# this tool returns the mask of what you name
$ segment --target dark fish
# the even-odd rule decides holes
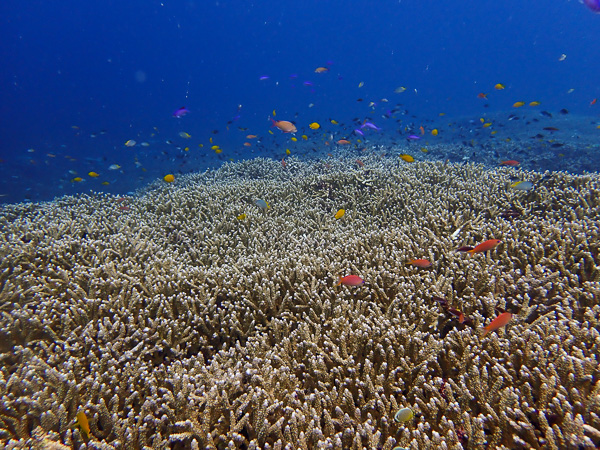
[[[544,127],[543,130],[552,131],[559,131],[559,129],[555,127],[550,126],[548,127]]]
[[[553,115],[549,112],[544,110],[545,111],[541,111],[540,114],[547,117],[551,118],[552,116]]]
[[[191,112],[185,107],[181,107],[179,108],[172,113],[173,117],[178,118],[180,118],[184,116],[188,113]]]
[[[559,114],[565,115],[569,114],[569,111],[566,109],[564,108],[559,111],[561,113]]]
[[[434,296],[432,299],[433,300],[437,302],[442,306],[447,306],[448,304],[447,300],[444,298]]]
[[[455,250],[458,251],[463,252],[467,252],[474,249],[472,248],[474,247],[467,246],[463,246]]]
[[[565,145],[564,143],[553,143],[551,146],[551,148],[559,148]]]

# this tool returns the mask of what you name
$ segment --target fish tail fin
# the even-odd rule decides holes
[[[488,334],[490,330],[486,327],[482,327],[483,332],[482,337],[482,338],[484,337]]]
[[[342,279],[344,278],[340,275],[338,276],[339,278],[338,283],[335,285],[338,286],[342,284]]]

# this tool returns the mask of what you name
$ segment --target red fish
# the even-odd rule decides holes
[[[485,337],[489,332],[494,331],[508,324],[512,318],[512,314],[508,312],[503,312],[498,316],[490,323],[484,327],[483,337]]]
[[[361,167],[364,167],[364,163],[360,160],[358,158],[355,162]]]
[[[282,120],[278,121],[275,120],[271,118],[270,119],[272,122],[272,126],[276,127],[285,133],[296,133],[297,129],[295,125],[291,122]]]
[[[426,268],[431,266],[432,264],[429,260],[425,259],[414,259],[404,263],[407,265],[412,265],[416,267],[422,268]]]
[[[349,275],[344,277],[340,276],[337,285],[356,286],[358,286],[364,284],[364,280],[360,277],[356,275]]]
[[[507,160],[500,162],[500,165],[512,166],[513,167],[520,165],[520,162],[515,160]]]
[[[487,94],[483,93],[479,93],[477,96],[477,98],[482,99],[487,99]]]
[[[337,141],[337,144],[342,145],[347,145],[351,144],[351,142],[345,139],[341,139]]]
[[[495,239],[490,239],[478,245],[474,248],[470,250],[466,251],[472,255],[473,256],[475,253],[479,253],[491,250],[501,243],[501,240]]]

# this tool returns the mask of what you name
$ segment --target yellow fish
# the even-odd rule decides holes
[[[332,119],[330,119],[330,122],[335,125],[339,124],[338,123],[336,120]]]
[[[222,153],[222,149],[221,148],[217,148],[215,151],[216,154],[218,154]]]
[[[245,213],[243,213],[237,216],[237,218],[238,220],[243,221],[247,217]]]
[[[210,148],[213,150],[218,150],[220,147],[218,145],[214,145]]]
[[[483,124],[483,128],[487,128],[491,126],[493,124],[490,122],[485,123]]]
[[[99,177],[99,174],[95,172],[92,171],[88,173],[88,176],[95,178]]]
[[[90,437],[90,429],[88,420],[84,412],[82,411],[81,411],[77,413],[76,418],[76,424],[88,440]]]
[[[436,129],[433,129],[431,132],[432,136],[437,136],[439,133],[440,132]]]
[[[320,128],[320,124],[316,123],[318,122],[314,122],[309,124],[309,128],[311,128],[313,130],[319,129]]]
[[[286,149],[286,154],[289,155],[291,154],[291,151],[288,149]]]
[[[163,180],[168,183],[172,183],[174,180],[174,175],[172,174],[168,174],[163,177]]]
[[[529,103],[529,106],[537,106],[541,104],[539,101],[533,101]]]
[[[191,138],[191,135],[186,132],[182,132],[184,131],[180,132],[179,131],[179,135],[180,137],[188,139]]]
[[[515,102],[512,106],[516,108],[521,107],[525,105],[525,102],[521,101],[517,101],[519,102]]]
[[[334,216],[335,219],[337,220],[341,219],[344,215],[345,214],[345,210],[343,209],[339,209]]]
[[[505,89],[505,85],[500,83],[499,83],[494,86],[494,88],[497,90],[501,90]]]
[[[360,88],[364,86],[364,82],[362,80],[358,85],[359,89]]]
[[[402,155],[399,155],[401,159],[405,161],[406,162],[414,162],[414,157],[410,156],[412,155],[404,154],[400,154]]]
[[[301,136],[303,140],[308,140],[308,136],[307,135],[303,135]]]
[[[71,180],[73,182],[79,182],[83,181],[83,178],[79,177],[76,177]]]
[[[293,142],[297,142],[297,138],[296,137],[292,137],[291,139]]]

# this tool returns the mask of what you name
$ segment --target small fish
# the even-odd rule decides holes
[[[395,93],[399,94],[404,92],[408,89],[406,87],[402,86],[395,88],[394,91]]]
[[[351,142],[345,139],[341,139],[336,142],[339,145],[347,145],[351,144]]]
[[[264,81],[269,79],[271,77],[264,75],[259,77],[259,81]]]
[[[364,167],[364,161],[363,163],[360,159],[356,159],[355,163],[356,161],[356,165],[357,163],[360,167]]]
[[[131,140],[126,141],[124,145],[128,147],[132,147],[136,145],[136,142],[137,141],[129,139]]]
[[[362,81],[358,84],[358,88],[362,88],[364,86],[364,82]]]
[[[292,152],[288,149],[286,149],[286,155],[290,155],[291,153]]]
[[[447,299],[441,297],[437,297],[435,296],[431,299],[437,302],[442,306],[444,307],[448,306],[448,302]]]
[[[479,244],[472,249],[467,251],[469,253],[473,256],[475,253],[479,253],[487,251],[492,250],[503,241],[496,239],[491,239],[489,240],[482,242],[484,243]]]
[[[178,133],[179,136],[183,138],[188,139],[192,137],[191,135],[186,132],[182,131]]]
[[[408,140],[417,140],[421,139],[421,137],[417,135],[412,134],[407,137]]]
[[[253,145],[249,142],[245,142],[244,141],[243,146],[247,147],[251,147]]]
[[[410,420],[414,417],[414,413],[412,409],[410,408],[401,408],[394,416],[394,420],[399,423],[406,422]]]
[[[520,162],[516,160],[506,160],[500,162],[500,165],[513,166],[511,167],[519,166],[520,164]]]
[[[541,111],[540,114],[547,117],[551,118],[553,117],[551,113],[547,111],[543,110],[545,111]]]
[[[253,139],[257,138],[257,135],[250,134],[245,137],[248,139]]]
[[[511,183],[510,188],[515,190],[526,191],[532,190],[534,188],[534,184],[532,182],[528,181],[518,181],[512,184]]]
[[[91,171],[88,173],[88,177],[89,176],[93,178],[96,178],[100,176],[99,174],[93,171]]]
[[[345,214],[345,210],[343,209],[339,209],[334,216],[335,219],[337,220],[341,219],[344,215]]]
[[[292,137],[291,140],[291,141],[296,142],[297,142],[297,138],[296,137]]]
[[[410,265],[421,268],[427,268],[431,266],[432,264],[429,260],[425,259],[414,259],[405,263],[406,265]]]
[[[256,199],[254,202],[255,205],[260,208],[264,210],[269,209],[270,207],[270,205],[264,200],[260,199]]]
[[[569,114],[569,110],[565,109],[565,108],[562,109],[558,112],[563,115],[565,115]]]
[[[76,177],[72,179],[71,178],[71,182],[82,182],[83,180],[84,179],[80,177]]]
[[[563,55],[562,53],[558,59],[558,61],[562,62],[563,61],[567,58],[567,55],[563,53]]]
[[[487,128],[493,125],[492,124],[491,122],[486,122],[488,123],[484,123],[482,126],[483,128]]]
[[[485,337],[488,333],[496,330],[507,325],[511,320],[513,315],[508,312],[503,312],[493,320],[493,321],[483,328],[484,330],[482,337]]]
[[[163,180],[168,183],[172,183],[174,180],[175,179],[173,174],[168,174],[163,177]]]
[[[538,106],[542,103],[538,101],[533,101],[529,103],[529,106]]]
[[[550,126],[546,127],[544,127],[543,130],[550,131],[558,131],[560,130],[556,127]]]
[[[237,216],[237,220],[241,221],[245,220],[247,216],[245,215],[247,214],[243,213]]]
[[[276,127],[285,133],[296,133],[297,129],[295,125],[291,122],[283,120],[279,121],[269,118],[272,122],[272,126]]]
[[[467,252],[473,250],[473,247],[469,246],[463,246],[455,250],[458,251],[463,252]]]
[[[596,104],[597,100],[597,98],[595,98],[590,102],[590,106],[592,106]]]
[[[180,118],[184,116],[190,112],[186,107],[181,107],[179,108],[172,113],[173,117],[178,118]]]
[[[465,316],[463,312],[452,307],[447,307],[446,310],[449,313],[458,320],[461,324],[465,322]]]
[[[399,157],[406,162],[407,162],[411,163],[415,161],[414,157],[408,154],[400,154]]]
[[[343,277],[340,274],[339,278],[339,282],[338,280],[337,286],[341,285],[350,286],[358,286],[364,284],[364,280],[360,277],[356,275],[350,275]]]
[[[316,130],[320,128],[320,124],[316,122],[314,122],[309,124],[309,128],[313,130]]]
[[[218,145],[214,145],[210,147],[212,148],[210,149],[214,150],[218,150],[220,147]]]
[[[477,98],[482,99],[487,99],[487,95],[489,94],[483,93],[479,93],[477,96]]]
[[[432,136],[437,136],[439,133],[437,129],[433,129],[431,132]]]
[[[512,106],[516,108],[517,108],[521,107],[525,105],[525,102],[521,101],[517,101],[519,102],[515,102]]]
[[[329,68],[323,67],[318,67],[315,69],[315,73],[325,73],[329,71]]]
[[[332,123],[333,125],[337,125],[340,123],[334,119],[330,119],[330,123]]]
[[[82,411],[81,411],[77,413],[76,418],[76,424],[88,440],[90,437],[90,429],[88,420],[84,412]]]
[[[500,83],[499,83],[494,86],[494,89],[498,90],[502,90],[505,89],[505,85]]]

